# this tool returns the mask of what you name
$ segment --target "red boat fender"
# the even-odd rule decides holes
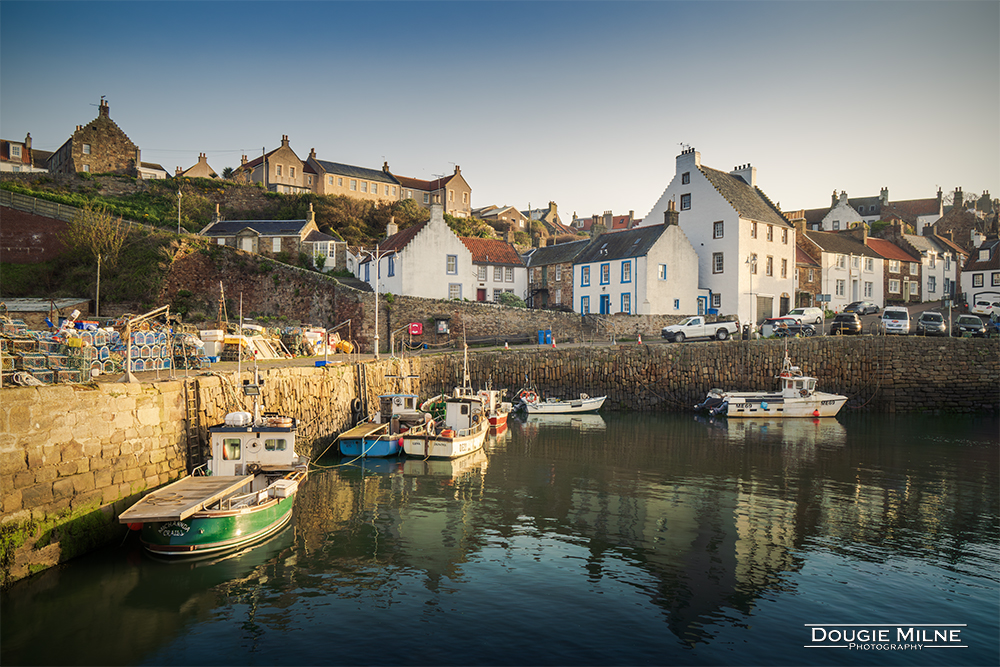
[[[130,530],[135,531],[139,531],[142,529],[143,525],[142,523],[129,523],[128,526]]]

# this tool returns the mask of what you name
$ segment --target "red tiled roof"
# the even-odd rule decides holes
[[[512,245],[502,240],[492,239],[461,237],[462,241],[471,252],[474,264],[488,264],[512,266],[524,266],[520,257]]]
[[[884,258],[887,259],[904,261],[909,262],[920,262],[920,259],[911,255],[895,244],[887,240],[869,237],[867,241],[867,246]]]

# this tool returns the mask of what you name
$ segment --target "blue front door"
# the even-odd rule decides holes
[[[600,314],[610,314],[610,295],[600,295]]]

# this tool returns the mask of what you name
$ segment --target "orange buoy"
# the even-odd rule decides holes
[[[142,528],[143,524],[141,523],[129,523],[128,526],[130,530],[135,531],[140,531]]]

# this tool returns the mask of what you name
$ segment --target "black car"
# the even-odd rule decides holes
[[[916,335],[933,336],[943,336],[947,335],[947,328],[945,320],[941,313],[930,311],[922,312],[916,321],[915,330]]]
[[[952,334],[955,336],[963,336],[967,334],[976,337],[986,337],[986,328],[982,320],[977,315],[959,315],[952,328]]]
[[[788,324],[788,325],[774,328],[773,336],[780,338],[791,337],[806,337],[816,335],[816,330],[814,326],[807,324]]]
[[[880,308],[872,302],[866,301],[857,301],[859,302],[854,302],[848,305],[844,308],[844,312],[853,312],[863,316],[871,313],[879,314]]]
[[[859,315],[855,312],[843,312],[835,316],[830,329],[830,335],[860,335],[862,331],[862,323]]]

